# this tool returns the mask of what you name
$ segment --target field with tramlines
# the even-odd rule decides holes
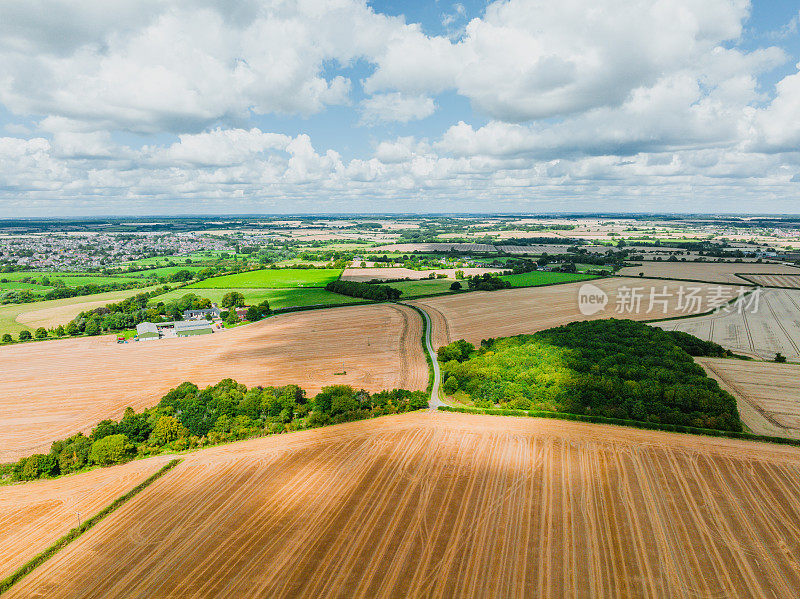
[[[559,421],[422,412],[353,423],[211,448],[185,456],[185,461],[22,580],[8,594],[8,598],[237,597],[649,597],[653,598],[792,597],[800,586],[800,553],[798,481],[800,450],[789,447]]]
[[[169,460],[170,456],[160,456],[132,462],[113,468],[106,468],[51,480],[41,480],[20,485],[0,486],[0,581],[80,523],[99,512],[118,497],[131,489],[155,472]]]
[[[109,336],[13,345],[0,348],[0,367],[3,373],[3,393],[0,397],[0,462],[13,461],[22,456],[49,451],[51,442],[81,431],[88,432],[103,418],[120,418],[127,405],[139,410],[155,405],[166,391],[187,380],[204,387],[230,377],[248,386],[296,384],[313,394],[326,385],[347,384],[370,391],[399,388],[413,390],[426,388],[428,370],[420,342],[423,321],[410,307],[381,304],[282,314],[251,324],[202,336],[118,344]]]
[[[481,339],[530,333],[579,320],[616,317],[643,320],[680,316],[693,313],[679,310],[678,294],[681,287],[695,287],[700,289],[700,296],[705,298],[720,286],[700,283],[686,283],[615,277],[587,282],[607,293],[608,303],[603,311],[585,317],[579,309],[579,292],[583,283],[574,283],[549,286],[471,293],[415,300],[409,303],[423,307],[433,319],[434,348],[462,338],[473,343],[479,343]],[[628,312],[629,304],[617,304],[625,289],[637,288],[642,297],[638,311]],[[651,309],[648,299],[651,289],[656,293],[666,292],[670,296],[666,305],[657,304]],[[707,309],[703,303],[698,311]]]

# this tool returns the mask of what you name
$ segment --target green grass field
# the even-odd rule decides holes
[[[11,291],[26,290],[43,293],[53,289],[53,287],[40,285],[29,283],[24,283],[17,281],[11,281],[6,283],[0,282],[0,291]]]
[[[406,299],[446,292],[450,292],[450,285],[455,281],[451,279],[434,279],[430,280],[424,279],[425,280],[405,281],[387,283],[387,285],[403,292],[401,299]],[[467,285],[465,281],[460,281],[465,289]]]
[[[147,278],[154,276],[168,276],[182,270],[187,270],[191,272],[197,272],[206,267],[200,266],[196,266],[186,265],[182,266],[178,265],[179,266],[170,266],[154,268],[140,271],[134,271],[126,274],[126,276],[132,277]]]
[[[327,283],[336,280],[340,275],[342,270],[334,269],[265,269],[215,277],[193,284],[188,288],[201,289],[217,288],[222,289],[261,288],[259,289],[274,288],[324,287]]]
[[[552,272],[536,271],[534,272],[501,276],[500,278],[511,283],[513,287],[527,287],[586,280],[596,278],[590,275],[575,273],[566,273]]]
[[[8,273],[0,273],[0,280],[5,279],[9,281],[19,281],[25,278],[31,278],[40,282],[44,276],[50,279],[58,279],[64,282],[68,286],[77,286],[91,284],[104,284],[116,282],[124,282],[137,281],[138,279],[128,276],[121,276],[96,274],[92,273],[88,274],[84,274],[73,272],[56,272],[34,271],[19,271]],[[4,287],[8,284],[6,283],[0,283]]]
[[[267,299],[272,309],[331,304],[340,304],[364,301],[359,299],[332,293],[320,288],[296,288],[276,289],[254,288],[192,289],[187,287],[155,297],[152,302],[167,301],[179,298],[188,293],[192,293],[201,297],[205,297],[216,303],[220,303],[225,294],[232,291],[237,291],[243,294],[247,305],[258,304]]]
[[[83,310],[83,305],[92,302],[100,302],[109,303],[116,302],[128,297],[154,289],[154,287],[123,290],[91,295],[22,304],[16,304],[0,305],[0,335],[7,333],[17,336],[20,331],[25,330],[33,331],[36,326],[27,326],[17,321],[17,317],[23,314],[41,311],[46,311],[56,308],[65,308],[76,305],[75,311],[65,310],[64,319],[60,324],[66,325],[73,317]]]

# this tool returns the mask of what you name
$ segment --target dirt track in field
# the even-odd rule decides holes
[[[44,480],[15,485],[0,487],[0,581],[56,541],[70,530],[100,511],[155,472],[170,460],[169,456],[159,456],[111,468],[106,468],[52,480]]]
[[[0,462],[13,461],[26,454],[49,451],[50,442],[82,430],[88,431],[102,418],[120,418],[127,405],[139,410],[155,405],[165,392],[186,380],[204,386],[229,377],[247,385],[280,385],[296,383],[312,394],[327,385],[343,383],[371,391],[397,388],[426,389],[428,372],[421,345],[422,319],[408,306],[374,305],[326,309],[280,315],[249,325],[204,336],[115,344],[113,337],[87,338],[0,347],[0,369],[3,373],[3,393],[0,397]]]
[[[793,364],[781,364],[769,362],[744,361],[731,359],[698,358],[697,360],[706,370],[709,376],[713,377],[728,391],[736,397],[742,421],[755,433],[800,439],[800,366]]]
[[[800,585],[800,450],[789,447],[557,421],[422,412],[240,443],[198,452],[20,582],[7,597],[89,598],[342,597],[538,597],[759,598],[794,597]]]
[[[701,283],[685,283],[615,277],[587,282],[607,293],[609,301],[605,309],[591,316],[584,316],[579,309],[579,292],[585,283],[577,283],[487,292],[476,292],[414,300],[407,302],[423,308],[429,313],[433,321],[433,343],[436,348],[461,338],[477,344],[481,339],[530,333],[580,320],[616,317],[643,320],[677,316],[701,312],[708,309],[706,300],[697,310],[684,311],[678,308],[678,289],[698,288],[704,301],[719,287],[733,293],[735,288]],[[639,288],[641,297],[640,310],[633,312],[627,311],[628,304],[617,304],[624,288]],[[665,288],[670,297],[665,297],[667,312],[663,311],[664,305],[657,302],[650,310],[650,289],[661,295]],[[626,311],[618,312],[617,308],[625,308]]]

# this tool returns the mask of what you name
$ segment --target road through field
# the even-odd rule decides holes
[[[800,448],[552,420],[435,413],[423,411],[215,447],[187,455],[185,461],[33,572],[8,592],[8,598],[129,598],[328,597],[367,598],[404,597],[448,598],[465,597],[550,598],[646,597],[655,599],[790,598],[800,586]]]
[[[370,391],[399,388],[425,390],[429,373],[421,343],[423,319],[409,306],[382,304],[325,309],[277,315],[259,322],[202,336],[116,344],[111,336],[15,345],[0,347],[0,370],[3,374],[3,393],[0,397],[0,462],[12,461],[27,455],[49,451],[51,442],[81,431],[88,432],[100,419],[121,417],[126,405],[139,410],[155,405],[168,390],[187,380],[204,387],[229,377],[249,386],[298,384],[312,395],[328,384],[347,384]]]
[[[439,390],[441,378],[441,374],[436,352],[434,351],[432,343],[432,335],[433,325],[430,317],[424,308],[419,308],[423,316],[425,323],[425,348],[430,357],[432,364],[434,374],[433,378],[429,403],[429,409],[435,411],[440,406],[446,405],[441,400],[439,394]]]

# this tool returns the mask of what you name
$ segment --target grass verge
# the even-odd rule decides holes
[[[16,583],[63,548],[89,530],[106,517],[169,471],[183,460],[173,459],[158,471],[123,495],[119,497],[108,506],[84,522],[79,526],[71,530],[52,545],[27,562],[6,578],[0,582],[0,595],[6,592]]]

